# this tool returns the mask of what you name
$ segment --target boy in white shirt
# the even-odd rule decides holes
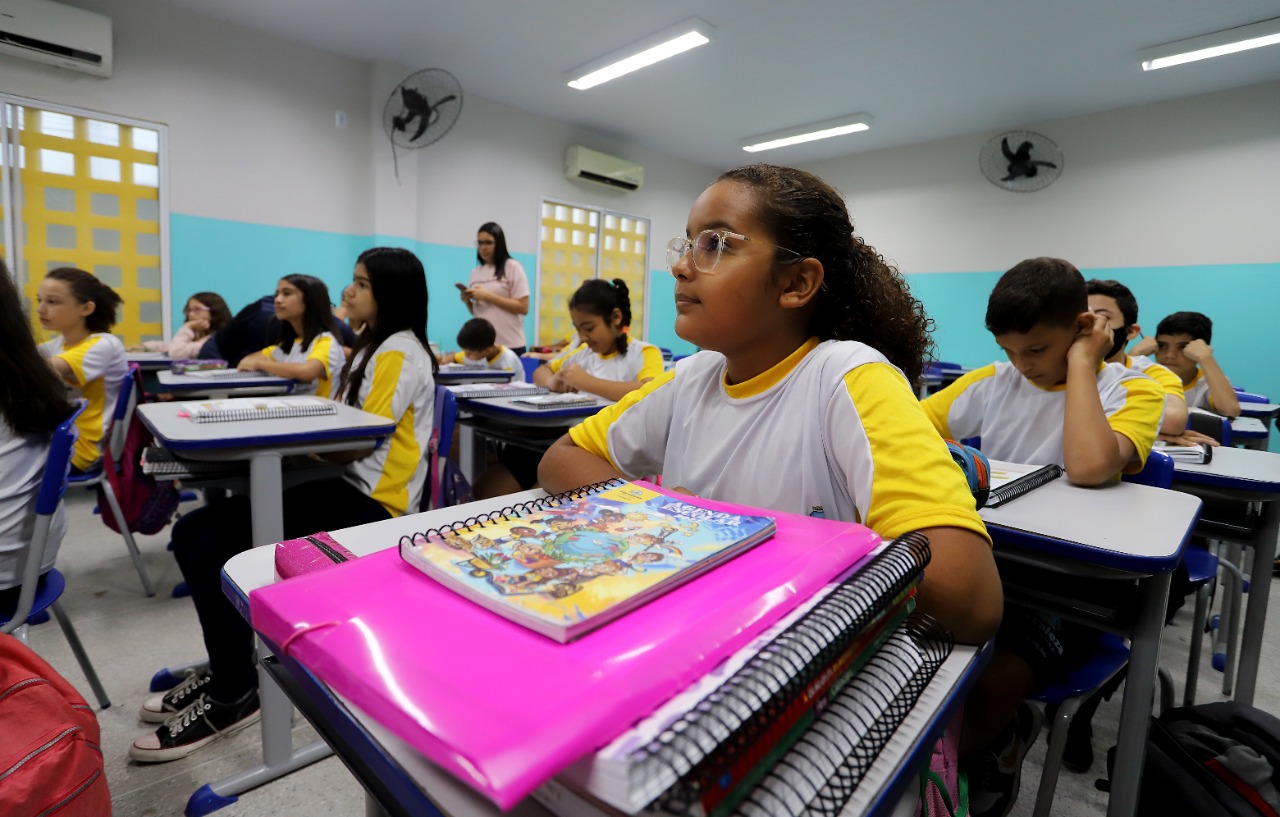
[[[1187,408],[1204,408],[1229,417],[1239,416],[1240,410],[1238,399],[1228,379],[1216,360],[1211,345],[1212,321],[1202,313],[1184,311],[1170,314],[1158,324],[1154,343],[1149,339],[1135,348],[1135,353],[1155,352],[1157,361],[1177,374],[1182,380]]]
[[[518,374],[523,374],[523,366],[519,357],[511,350],[496,343],[496,330],[490,322],[483,318],[473,318],[463,325],[456,338],[458,346],[461,350],[453,355],[449,362],[498,370],[512,371]]]

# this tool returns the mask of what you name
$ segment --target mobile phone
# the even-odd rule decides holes
[[[461,283],[455,283],[454,286],[461,291],[465,291],[468,287]]]

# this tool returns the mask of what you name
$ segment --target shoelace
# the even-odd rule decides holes
[[[206,695],[202,695],[189,706],[165,722],[170,734],[175,737],[194,723],[207,711],[212,707]]]
[[[166,697],[170,700],[176,701],[181,699],[207,683],[211,680],[211,676],[206,673],[194,673],[172,690]]]

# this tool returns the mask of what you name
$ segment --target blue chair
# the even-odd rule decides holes
[[[443,487],[444,464],[450,455],[458,411],[456,396],[451,390],[444,386],[437,385],[435,393],[432,437],[429,446],[429,476],[431,489],[429,497],[424,495],[420,510],[441,507]]]
[[[1031,698],[1047,705],[1057,705],[1050,727],[1047,750],[1033,814],[1037,817],[1047,817],[1050,812],[1071,722],[1081,705],[1112,679],[1128,664],[1130,649],[1123,639],[1112,634],[1104,634],[1088,657],[1067,673],[1067,677],[1061,682],[1036,691]],[[1161,452],[1152,451],[1141,472],[1123,477],[1125,481],[1168,489],[1173,483],[1174,464],[1171,458]],[[1167,688],[1163,700],[1168,701]]]
[[[1260,394],[1248,392],[1238,388],[1234,388],[1238,402],[1261,403],[1269,403],[1272,401],[1267,397]]]
[[[533,383],[533,373],[544,361],[536,358],[526,357],[521,357],[521,360],[524,372],[524,381]]]
[[[114,492],[101,467],[91,472],[71,477],[68,482],[74,486],[91,490],[100,487],[109,507],[102,512],[112,512],[140,579],[146,596],[155,596],[155,590],[139,551]],[[128,374],[122,383],[108,433],[108,445],[113,462],[118,464],[123,453],[129,426],[132,421],[141,387],[140,367],[136,364],[130,364]]]
[[[52,610],[102,709],[109,708],[111,704],[92,664],[70,620],[58,600],[65,589],[65,577],[55,568],[41,576],[42,561],[49,544],[51,524],[67,488],[71,454],[77,435],[75,421],[86,405],[81,401],[69,417],[55,429],[36,501],[34,531],[23,566],[18,600],[12,608],[0,610],[0,633],[12,634],[25,644],[32,619],[46,610]]]

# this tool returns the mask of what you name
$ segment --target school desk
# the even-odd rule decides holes
[[[280,499],[282,490],[282,459],[286,456],[366,448],[394,432],[394,421],[338,402],[335,415],[229,422],[198,423],[185,416],[180,402],[142,404],[137,413],[159,443],[186,458],[215,461],[248,461],[253,545],[268,545],[283,539],[283,519]],[[189,800],[187,815],[201,815],[235,800],[233,796],[329,755],[324,744],[315,744],[293,751],[290,725],[293,711],[287,699],[260,667],[261,724],[263,743],[263,763],[201,788]]]
[[[545,438],[533,439],[521,436],[520,429],[539,431],[550,437],[558,429],[565,430],[613,402],[604,398],[594,397],[594,403],[548,409],[541,409],[515,402],[519,398],[509,397],[476,399],[459,397],[458,401],[459,417],[459,464],[469,481],[473,481],[484,469],[484,451],[477,438],[485,437],[536,450],[544,450],[550,442]],[[474,420],[479,417],[483,423]]]
[[[1211,462],[1200,464],[1175,462],[1174,486],[1176,490],[1199,496],[1261,503],[1262,513],[1258,530],[1252,534],[1235,534],[1205,529],[1208,537],[1253,548],[1253,580],[1250,584],[1234,694],[1235,700],[1246,705],[1253,705],[1272,580],[1270,572],[1280,540],[1280,461],[1280,455],[1264,451],[1220,447],[1214,449]]]
[[[169,371],[159,371],[156,376],[162,390],[172,393],[183,399],[196,398],[220,399],[235,396],[282,394],[291,391],[297,382],[291,378],[280,377],[261,372],[241,372],[223,369],[214,371],[218,374],[176,373]]]
[[[1269,429],[1266,421],[1254,417],[1242,416],[1230,420],[1233,444],[1240,444],[1245,448],[1259,450],[1266,450],[1269,436]]]
[[[440,368],[436,378],[437,383],[441,385],[455,385],[467,383],[503,383],[510,382],[516,373],[510,370],[505,370],[467,367],[459,364],[444,364]]]
[[[1255,403],[1242,401],[1239,403],[1242,417],[1249,417],[1261,420],[1267,422],[1277,417],[1280,413],[1280,404],[1270,403]]]
[[[131,364],[137,364],[143,372],[150,372],[170,369],[172,359],[165,352],[157,352],[143,351],[141,352],[126,352],[126,361]]]
[[[1172,570],[1176,567],[1199,514],[1201,502],[1191,495],[1133,484],[1117,483],[1092,489],[1071,485],[1065,475],[999,507],[980,510],[995,544],[997,563],[1030,568],[1046,580],[1022,587],[1005,585],[1009,597],[1132,639],[1129,668],[1122,706],[1116,758],[1107,813],[1112,817],[1127,817],[1135,813],[1158,666],[1159,651]],[[1085,579],[1113,579],[1136,583],[1137,594],[1128,593],[1134,605],[1131,617],[1121,616],[1112,622],[1079,616],[1069,599],[1083,583],[1052,580],[1064,576]],[[1068,601],[1047,599],[1046,588]],[[1092,597],[1077,601],[1093,606],[1098,600]]]
[[[347,703],[292,659],[272,657],[264,664],[303,713],[365,787],[368,815],[431,815],[500,817],[499,809],[463,783],[438,768],[410,746]],[[927,764],[932,748],[988,660],[990,650],[957,645],[927,687],[918,702],[883,749],[842,812],[842,817],[891,814],[903,802],[914,803],[919,769]],[[402,535],[547,495],[535,490],[331,532],[334,538],[358,556],[395,546]],[[223,569],[224,591],[248,619],[248,592],[274,581],[273,554],[269,548],[259,548],[234,556]],[[507,814],[519,817],[538,817],[557,813],[527,799]]]

